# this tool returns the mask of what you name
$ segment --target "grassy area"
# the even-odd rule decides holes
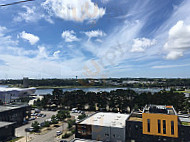
[[[190,93],[190,91],[177,91],[175,92],[182,93]]]
[[[14,139],[7,142],[15,142],[23,138],[24,137],[18,137]]]
[[[189,126],[190,126],[190,123],[186,122],[182,122],[182,125]]]

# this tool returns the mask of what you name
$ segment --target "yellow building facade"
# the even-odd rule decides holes
[[[142,113],[143,129],[143,134],[151,135],[164,136],[178,138],[178,116],[176,115],[171,115],[155,113]]]

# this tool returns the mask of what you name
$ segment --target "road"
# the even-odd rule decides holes
[[[61,130],[65,131],[67,129],[68,125],[67,123],[64,123],[63,127],[59,127],[49,131],[45,134],[42,134],[40,135],[27,133],[27,136],[28,142],[30,137],[32,140],[29,142],[58,142],[62,139],[57,138],[56,135],[56,131],[63,131]],[[45,121],[47,119],[51,118],[52,115],[56,115],[57,113],[58,112],[50,111],[43,111],[40,113],[46,114],[46,117],[42,118],[41,117],[36,119],[37,120],[30,121],[29,124],[27,124],[15,129],[15,135],[18,137],[24,136],[23,140],[18,141],[20,142],[25,142],[26,140],[26,135],[25,128],[27,128],[31,127],[32,122],[37,121],[40,123]],[[81,114],[75,113],[70,113],[73,118],[74,116],[77,121],[77,117]],[[89,115],[93,113],[91,112],[87,112],[85,113]]]
[[[19,137],[23,136],[27,136],[26,135],[25,129],[31,127],[31,125],[34,121],[38,121],[40,123],[44,122],[45,120],[51,118],[52,115],[56,115],[57,112],[51,111],[43,111],[40,113],[46,114],[46,117],[42,118],[43,117],[38,118],[35,120],[29,121],[29,123],[20,127],[16,128],[15,131],[15,136]]]
[[[59,127],[54,129],[43,135],[33,135],[33,137],[32,141],[29,142],[58,142],[61,140],[58,138],[56,138],[56,131],[62,131],[62,128],[64,132],[66,130],[68,126],[67,123],[64,123],[63,127]]]

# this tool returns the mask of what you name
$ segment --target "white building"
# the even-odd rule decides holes
[[[24,98],[29,96],[30,95],[34,94],[36,90],[36,88],[8,88],[0,87],[0,98],[1,102],[6,103],[14,102],[15,101],[21,98]]]
[[[128,114],[110,113],[105,113],[99,112],[87,118],[80,122],[76,125],[76,135],[74,135],[78,138],[90,139],[100,141],[121,142],[125,142],[126,130],[126,120],[127,120],[129,116]]]

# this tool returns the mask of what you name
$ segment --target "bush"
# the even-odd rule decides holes
[[[49,121],[45,121],[44,123],[44,127],[49,127],[50,126],[50,122]]]
[[[70,133],[66,133],[62,136],[63,140],[64,138],[68,138],[73,134],[69,132]]]
[[[36,120],[35,122],[33,122],[31,126],[34,128],[34,132],[38,132],[40,128],[39,124]]]
[[[78,119],[81,120],[85,118],[86,117],[88,116],[86,114],[82,114],[78,116]]]
[[[66,121],[68,122],[68,128],[70,129],[75,123],[75,119],[74,120],[70,120]]]

